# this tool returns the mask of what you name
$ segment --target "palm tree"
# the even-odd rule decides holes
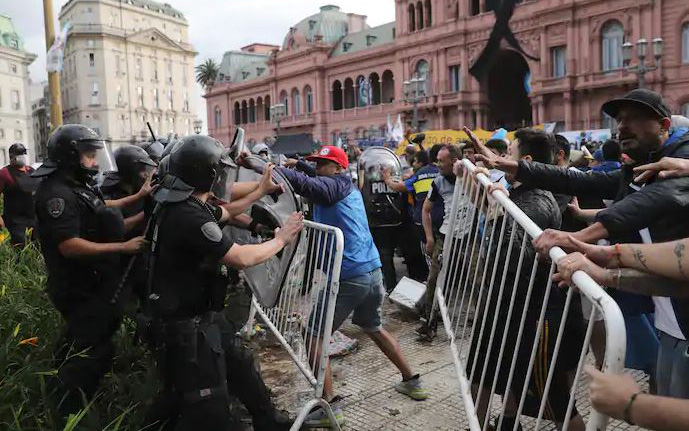
[[[217,63],[212,59],[207,59],[205,62],[195,67],[196,77],[196,81],[204,87],[207,91],[215,84],[219,71],[219,67]]]

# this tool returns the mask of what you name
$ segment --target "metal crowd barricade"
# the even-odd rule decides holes
[[[344,243],[343,234],[339,228],[309,221],[305,221],[299,244],[276,304],[269,308],[261,306],[254,296],[248,322],[243,330],[250,334],[257,314],[286,351],[306,381],[313,389],[313,397],[301,409],[291,430],[299,430],[308,414],[314,407],[320,405],[326,410],[334,429],[340,430],[329,404],[322,398],[325,368],[331,336],[336,299],[338,294],[340,273]],[[323,334],[320,338],[311,337],[308,333]]]
[[[495,429],[502,429],[508,403],[513,414],[516,405],[515,431],[520,424],[526,429],[542,429],[546,421],[562,419],[562,406],[559,415],[554,412],[552,401],[568,399],[561,429],[568,430],[576,401],[577,389],[582,384],[582,369],[587,357],[596,312],[602,314],[606,333],[603,372],[622,373],[626,346],[626,331],[621,311],[613,299],[584,272],[578,271],[572,277],[576,288],[561,289],[551,283],[556,261],[567,254],[556,246],[548,252],[552,262],[537,256],[530,243],[543,232],[506,194],[499,190],[487,191],[492,181],[481,173],[475,175],[476,167],[465,158],[463,178],[458,179],[454,192],[450,226],[444,242],[441,270],[435,295],[434,307],[439,310],[447,335],[456,370],[463,404],[471,431],[486,430],[492,422]],[[607,425],[608,417],[590,409],[586,425],[587,430],[604,430]],[[558,327],[554,347],[548,349],[550,332],[550,326]],[[569,373],[569,382],[562,391],[561,372],[565,366]],[[578,300],[591,302],[590,315],[585,315]],[[574,328],[580,331],[575,344],[571,339]],[[552,390],[555,378],[560,382],[557,390]],[[580,409],[585,400],[579,399]]]

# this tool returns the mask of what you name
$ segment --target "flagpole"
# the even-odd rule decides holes
[[[53,129],[63,124],[60,82],[59,71],[48,72],[50,97],[51,104],[50,108],[51,116],[51,122]],[[52,0],[43,0],[43,1],[46,47],[46,52],[52,46],[55,40],[55,33]]]

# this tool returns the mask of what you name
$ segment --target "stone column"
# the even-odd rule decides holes
[[[565,130],[573,130],[572,117],[572,108],[573,110],[572,101],[572,92],[568,91],[564,93],[564,111],[565,119],[564,117],[565,125]]]
[[[438,118],[438,127],[440,130],[444,130],[445,128],[444,112],[444,108],[442,107],[443,106],[439,107],[437,112]]]
[[[538,98],[540,99],[537,105],[538,109],[538,113],[539,121],[537,124],[544,123],[546,122],[544,101],[542,97]]]

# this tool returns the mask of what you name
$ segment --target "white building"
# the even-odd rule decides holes
[[[17,33],[10,17],[0,13],[0,167],[6,165],[9,161],[8,149],[13,143],[22,142],[29,150],[29,159],[33,162],[35,155],[31,125],[30,84],[28,67],[35,59],[37,55],[25,52],[23,40]]]
[[[194,91],[194,58],[196,53],[188,41],[188,24],[182,14],[169,5],[147,0],[70,0],[62,8],[59,15],[61,27],[70,22],[72,27],[67,40],[62,78],[62,98],[64,122],[86,124],[115,146],[149,137],[146,121],[150,123],[158,137],[192,134],[195,115],[192,102]]]

